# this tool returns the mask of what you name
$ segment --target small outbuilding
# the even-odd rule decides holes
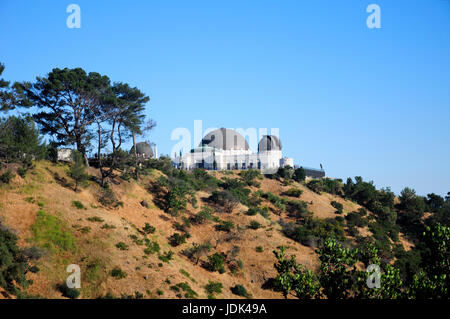
[[[72,160],[72,152],[75,151],[69,148],[60,148],[62,149],[58,149],[57,156],[57,160],[60,161],[67,162],[71,162]]]

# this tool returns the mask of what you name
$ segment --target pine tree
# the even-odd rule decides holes
[[[28,117],[21,117],[11,116],[0,120],[0,158],[8,162],[16,162],[27,163],[31,162],[31,159],[38,160],[44,158],[46,153],[46,147],[44,143],[42,143],[41,138],[32,118]]]
[[[73,151],[72,154],[72,158],[73,162],[71,168],[70,166],[69,176],[73,178],[75,181],[75,187],[74,191],[76,192],[78,190],[78,186],[81,182],[85,181],[88,177],[86,173],[86,166],[85,166],[83,157],[81,153],[77,151]]]

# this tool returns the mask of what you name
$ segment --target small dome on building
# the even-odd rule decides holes
[[[261,139],[258,145],[258,152],[271,151],[281,151],[282,149],[282,145],[280,140],[277,136],[273,135],[264,135]]]
[[[234,130],[222,128],[221,129],[215,130],[207,134],[202,140],[199,147],[206,146],[212,147],[217,149],[228,150],[249,150],[249,146],[247,142],[243,136]]]
[[[154,156],[153,151],[150,145],[146,142],[138,142],[140,143],[136,143],[136,152],[138,156],[142,156],[145,158],[150,158]],[[130,149],[130,153],[133,154],[134,152],[134,146]]]

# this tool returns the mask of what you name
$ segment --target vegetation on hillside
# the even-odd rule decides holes
[[[0,287],[12,294],[23,297],[30,283],[27,276],[38,271],[38,267],[30,264],[38,259],[40,250],[52,257],[47,260],[62,268],[70,256],[81,263],[91,286],[82,291],[83,296],[99,296],[95,288],[112,277],[114,284],[131,279],[144,265],[155,274],[173,266],[182,264],[209,280],[190,275],[185,266],[178,272],[192,282],[164,280],[169,292],[180,298],[197,298],[201,292],[190,287],[196,285],[211,298],[227,294],[247,298],[258,295],[256,284],[247,277],[255,263],[243,253],[242,237],[252,243],[251,250],[257,257],[272,253],[260,243],[275,236],[296,246],[291,250],[305,249],[318,258],[318,267],[298,263],[295,256],[288,256],[285,244],[274,250],[275,261],[265,258],[275,275],[261,285],[287,297],[294,296],[301,299],[320,298],[449,298],[450,276],[449,246],[450,224],[450,193],[445,198],[432,193],[424,197],[417,195],[413,189],[405,187],[397,197],[389,188],[377,189],[374,184],[359,177],[343,179],[306,179],[304,168],[281,167],[275,175],[263,176],[256,170],[245,170],[237,174],[230,172],[225,174],[197,169],[188,172],[173,167],[170,158],[144,159],[122,149],[125,139],[141,135],[154,127],[155,123],[152,119],[145,121],[145,105],[149,98],[138,89],[121,82],[110,83],[109,77],[93,72],[67,68],[54,70],[34,82],[10,83],[0,78],[0,105],[3,112],[16,108],[29,112],[19,116],[13,115],[0,119],[0,188],[26,203],[27,209],[34,209],[33,224],[24,230],[31,235],[25,239],[28,248],[20,248],[12,231],[0,225]],[[58,205],[48,207],[41,195],[42,187],[51,184],[65,194]],[[129,203],[123,201],[126,196],[138,197],[130,210],[140,212],[131,216],[143,222],[137,225],[111,212],[124,210]],[[104,251],[117,255],[116,261],[125,256],[140,263],[132,270],[125,264],[115,265],[106,258],[94,257]],[[76,146],[72,162],[67,164],[56,163],[57,147]],[[324,218],[317,216],[313,202],[305,196],[324,201],[331,213]],[[374,275],[373,265],[380,268],[381,287],[369,288],[366,281]],[[79,297],[80,291],[70,291],[61,286],[64,295],[73,298]],[[120,294],[127,298],[143,298],[143,292]],[[53,161],[44,169],[37,169],[42,160]],[[88,236],[100,233],[105,243]],[[211,278],[228,278],[232,285],[221,282]],[[146,195],[133,193],[133,187],[142,189]],[[117,191],[120,184],[125,184],[130,188]],[[49,144],[43,143],[43,134],[50,138]],[[269,182],[276,186],[276,191],[265,186]],[[89,168],[88,152],[94,154]],[[70,210],[70,217],[59,210]],[[170,225],[168,229],[161,229],[161,225]],[[158,287],[157,296],[164,295]],[[146,212],[152,212],[151,221]]]

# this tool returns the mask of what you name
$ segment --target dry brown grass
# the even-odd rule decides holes
[[[136,291],[143,293],[145,298],[176,298],[176,293],[169,289],[171,285],[181,282],[188,282],[199,298],[206,298],[204,287],[210,280],[222,282],[224,289],[218,298],[235,298],[229,288],[242,283],[255,298],[282,298],[282,294],[261,288],[267,280],[275,275],[273,250],[282,245],[288,247],[287,252],[296,256],[298,261],[311,269],[317,268],[318,260],[314,250],[285,237],[280,231],[280,227],[276,222],[280,217],[270,212],[269,218],[245,215],[246,207],[241,205],[230,214],[214,212],[220,219],[233,222],[236,230],[242,228],[231,242],[225,241],[226,233],[216,231],[214,222],[191,226],[189,230],[191,235],[186,244],[171,248],[167,238],[175,233],[174,222],[181,222],[181,218],[172,217],[155,206],[152,201],[153,197],[147,190],[149,184],[162,173],[156,171],[150,176],[144,176],[140,182],[117,180],[117,184],[111,182],[111,188],[119,200],[123,202],[123,207],[111,208],[101,207],[96,197],[99,187],[93,182],[76,194],[71,188],[66,188],[54,181],[53,172],[66,177],[67,166],[40,161],[24,180],[17,176],[10,186],[0,188],[0,219],[18,233],[20,246],[32,245],[30,227],[34,224],[40,201],[46,212],[56,215],[69,226],[77,242],[77,250],[56,256],[50,254],[39,261],[40,272],[29,276],[35,283],[29,288],[30,293],[52,298],[61,298],[61,293],[54,287],[68,277],[64,267],[73,263],[82,265],[83,270],[95,257],[102,261],[98,278],[91,282],[82,282],[84,299],[104,296],[108,291],[118,298],[122,294],[134,295]],[[226,252],[239,245],[240,251],[236,259],[241,259],[244,266],[237,274],[211,272],[188,260],[180,251],[196,243],[210,241],[218,249],[211,251]],[[358,209],[359,205],[328,194],[317,195],[302,185],[293,184],[304,191],[299,199],[313,203],[307,206],[318,218],[336,217],[335,210],[330,204],[333,199],[344,204],[344,214]],[[159,260],[157,254],[149,255],[147,259],[143,258],[145,247],[134,243],[129,235],[144,236],[138,232],[147,223],[155,227],[157,232],[146,237],[159,243],[162,252],[170,250],[174,252],[174,259],[168,264]],[[279,195],[291,186],[284,186],[276,180],[264,179],[260,189]],[[210,195],[205,192],[197,192],[198,206],[194,209],[190,204],[185,216],[189,217],[198,212],[204,204],[202,200]],[[107,274],[116,265],[128,274],[126,278],[118,280]],[[253,219],[264,226],[256,230],[245,229]],[[124,242],[129,246],[129,250],[119,250],[115,245],[119,242]],[[74,200],[82,202],[86,209],[77,209],[71,205]],[[105,222],[99,223],[87,221],[92,216],[100,217]],[[90,227],[89,233],[84,233],[71,226]],[[211,172],[218,177],[238,177],[220,172]],[[114,225],[115,229],[106,230],[100,227],[104,224]],[[144,199],[151,205],[147,209],[139,203]],[[195,282],[183,275],[180,270],[188,272]],[[157,288],[165,292],[161,297],[156,294]],[[264,251],[259,253],[255,251],[257,246],[261,246]],[[90,174],[98,174],[94,169],[90,169]],[[26,198],[32,198],[35,202],[27,202]]]

